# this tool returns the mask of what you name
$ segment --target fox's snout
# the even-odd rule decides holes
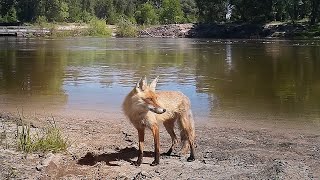
[[[153,106],[148,106],[148,109],[153,112],[158,114],[162,114],[167,111],[165,110],[167,109],[161,108],[157,108]]]

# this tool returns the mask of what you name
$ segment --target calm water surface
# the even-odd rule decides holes
[[[140,77],[146,75],[153,78],[159,75],[160,79],[158,85],[158,90],[180,90],[190,97],[196,121],[214,122],[218,119],[244,122],[250,121],[257,124],[262,122],[292,124],[303,124],[320,130],[320,41],[244,40],[177,39],[116,39],[94,38],[49,39],[43,40],[0,37],[0,107],[23,108],[32,107],[36,108],[60,109],[66,111],[74,110],[111,113],[119,113],[121,109],[121,103],[124,97],[131,89]]]

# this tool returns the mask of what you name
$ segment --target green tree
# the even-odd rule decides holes
[[[320,20],[320,0],[269,0],[265,1],[255,0],[0,0],[0,22],[7,22],[21,21],[26,22],[34,22],[39,17],[44,17],[50,22],[54,21],[81,22],[89,22],[94,18],[105,19],[107,23],[117,24],[123,18],[134,23],[137,22],[140,24],[156,24],[159,20],[162,24],[171,23],[196,22],[226,22],[226,15],[231,15],[231,21],[246,22],[266,22],[275,20],[282,21],[290,20],[294,22],[305,18],[310,20],[310,24],[314,24]]]
[[[163,24],[180,23],[184,21],[183,17],[183,13],[180,2],[179,0],[163,0],[162,5],[161,13],[160,16],[160,20]]]
[[[82,11],[86,11],[88,14],[93,15],[94,13],[94,7],[96,3],[96,0],[81,0],[82,10]]]
[[[68,7],[68,11],[69,15],[68,20],[70,22],[79,22],[83,21],[82,17],[83,15],[82,6],[79,0],[69,0],[67,1]]]
[[[319,10],[320,12],[320,4],[319,0],[311,0],[311,7],[312,7],[310,20],[310,24],[313,25],[317,22],[316,21],[320,19],[320,15]]]
[[[145,2],[147,3],[142,4],[138,9],[135,14],[135,17],[138,24],[144,24],[148,25],[152,24],[156,24],[158,23],[158,19],[156,11],[154,7],[150,2]]]
[[[218,22],[225,21],[225,16],[227,12],[227,10],[228,0],[196,0],[196,3],[198,7],[199,11],[199,20],[203,22]]]
[[[124,15],[128,17],[132,17],[134,16],[135,6],[136,3],[135,0],[114,0],[113,2],[115,9],[118,15],[119,13],[120,17],[122,15]]]
[[[45,15],[49,22],[51,21],[55,21],[60,22],[65,21],[68,16],[69,16],[68,11],[68,7],[67,3],[64,2],[60,0],[47,0],[45,4]]]
[[[16,22],[18,20],[17,17],[17,12],[15,7],[17,3],[15,0],[1,0],[0,3],[0,7],[1,13],[0,11],[0,16],[2,16],[2,21],[7,22]]]
[[[17,16],[16,9],[12,6],[4,17],[4,20],[7,22],[16,22],[18,21]]]
[[[197,20],[198,9],[196,4],[195,0],[181,0],[181,7],[184,14],[185,20],[188,22],[196,22]]]
[[[97,0],[97,1],[94,8],[95,12],[95,14],[98,18],[102,18],[104,19],[108,18],[108,15],[109,17],[112,11],[112,13],[114,12],[113,1],[111,0]]]
[[[271,0],[269,1],[248,0],[233,0],[229,2],[234,6],[233,16],[231,17],[235,20],[245,22],[265,22],[272,19],[272,16],[273,4]]]
[[[17,7],[16,7],[18,19],[21,21],[25,22],[29,22],[34,21],[36,16],[37,16],[36,12],[38,1],[34,0],[19,0],[17,3]]]
[[[272,17],[273,15],[272,20],[281,21],[283,21],[287,19],[288,17],[287,8],[286,8],[288,3],[286,1],[280,0],[274,0],[273,4],[272,15]]]

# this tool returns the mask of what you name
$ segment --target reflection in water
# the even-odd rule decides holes
[[[232,47],[229,41],[226,45],[226,62],[228,66],[227,70],[230,71],[232,68],[232,49],[231,49]]]
[[[124,97],[140,77],[146,75],[153,78],[160,75],[159,90],[181,90],[191,98],[196,119],[210,119],[228,114],[241,114],[245,120],[251,114],[271,116],[275,117],[280,116],[287,120],[301,118],[305,121],[319,124],[320,114],[320,41],[251,41],[247,40],[235,41],[219,41],[188,39],[113,39],[91,38],[76,38],[60,40],[49,40],[0,38],[0,95],[2,103],[16,104],[22,99],[28,102],[32,99],[42,105],[49,106],[53,104],[62,108],[69,109],[91,110],[107,112],[119,112],[121,103]]]
[[[13,39],[5,39],[1,41],[0,58],[0,98],[2,103],[7,104],[14,99],[15,105],[16,107],[23,106],[31,106],[39,101],[46,102],[46,104],[54,105],[67,102],[67,96],[62,88],[63,82],[63,69],[64,57],[62,56],[58,59],[52,60],[51,56],[55,54],[54,49],[48,48],[45,46],[39,45],[35,48],[32,47],[34,42],[28,40],[18,41],[10,41]],[[44,42],[41,42],[42,45]]]

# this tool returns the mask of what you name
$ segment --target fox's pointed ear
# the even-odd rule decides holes
[[[138,92],[140,92],[140,83],[142,79],[141,77],[137,83],[136,82],[135,90]]]
[[[146,77],[142,78],[137,82],[137,83],[135,88],[137,92],[144,91],[145,90],[147,86],[147,82]]]
[[[150,87],[152,91],[156,91],[155,90],[158,80],[159,76],[157,76],[152,82],[149,87]]]

